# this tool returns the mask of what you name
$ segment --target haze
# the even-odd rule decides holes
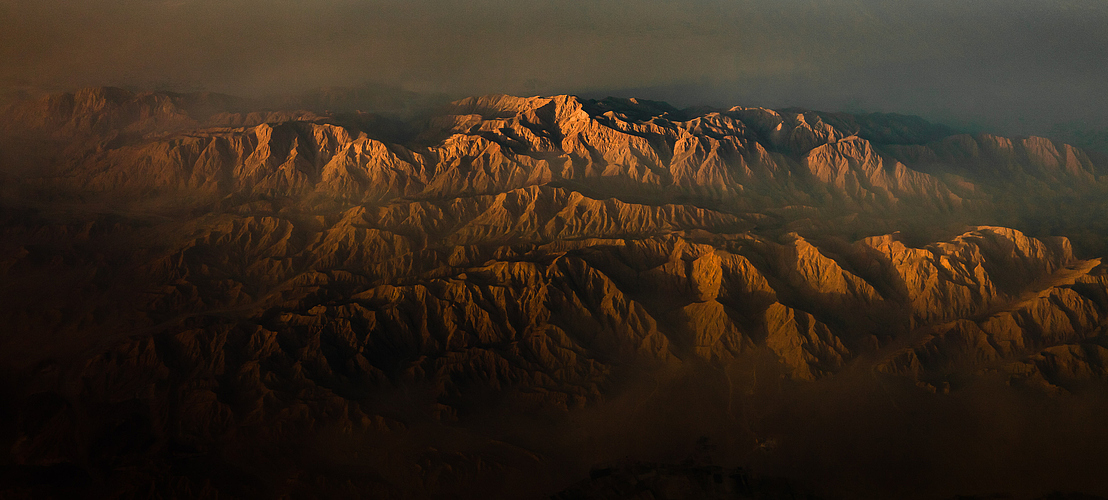
[[[1108,15],[1100,3],[975,0],[972,4],[847,2],[362,3],[270,1],[0,2],[0,87],[0,159],[0,451],[0,498],[606,498],[618,491],[656,498],[775,498],[1108,500],[1108,183],[1108,132],[1103,91]],[[1099,149],[1021,135],[1083,131]],[[620,95],[665,100],[678,106],[739,105],[728,110],[684,109]],[[209,90],[256,98],[161,92]],[[855,115],[788,108],[894,112]],[[462,96],[497,92],[553,97]]]
[[[0,87],[10,90],[110,85],[171,90],[208,90],[245,95],[274,94],[317,87],[384,83],[418,91],[443,92],[456,97],[485,93],[627,95],[668,100],[676,104],[793,106],[832,110],[911,113],[960,126],[1011,134],[1042,132],[1061,122],[1103,128],[1108,105],[1102,86],[1108,75],[1108,2],[1088,0],[1060,1],[998,0],[962,1],[806,0],[581,1],[321,0],[90,0],[85,2],[1,0],[0,7]]]

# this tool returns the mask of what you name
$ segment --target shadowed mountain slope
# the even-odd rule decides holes
[[[806,484],[804,490],[878,498],[909,493],[864,473],[853,487],[812,478],[771,458],[774,449],[805,450],[800,431],[778,429],[813,386],[857,395],[947,406],[992,380],[1035,401],[1077,397],[1108,382],[1108,275],[1097,251],[1104,248],[1105,168],[1075,147],[1042,139],[961,135],[913,117],[762,109],[682,110],[651,101],[493,95],[456,100],[422,123],[405,123],[358,111],[340,115],[304,110],[252,111],[250,101],[209,94],[133,93],[117,89],[89,89],[11,104],[4,112],[0,220],[0,341],[5,399],[1,491],[24,495],[334,497],[349,495],[388,498],[549,495],[571,485],[592,465],[631,454],[650,461],[680,456],[681,440],[709,433],[727,444],[721,460]],[[1067,488],[1105,495],[1094,477],[1042,467],[1034,495]],[[978,480],[939,480],[909,496],[936,498],[991,488],[989,468]],[[907,420],[950,434],[919,411]],[[1063,439],[1108,444],[1096,433]],[[926,461],[946,455],[921,450]]]

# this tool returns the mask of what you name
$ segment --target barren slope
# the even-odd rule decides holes
[[[852,116],[746,108],[697,113],[637,100],[485,96],[456,101],[404,142],[361,121],[302,111],[237,112],[224,97],[137,94],[115,89],[91,89],[13,106],[5,112],[6,144],[64,144],[48,154],[8,149],[0,244],[0,288],[7,458],[0,492],[61,494],[91,488],[102,495],[287,495],[408,497],[553,493],[594,462],[616,458],[617,448],[566,461],[565,450],[513,430],[534,424],[570,434],[579,418],[609,411],[635,422],[669,415],[649,401],[688,382],[706,393],[704,425],[723,418],[733,454],[769,453],[755,401],[767,392],[857,378],[925,394],[958,391],[990,376],[1049,398],[1108,380],[1108,274],[1088,246],[1076,255],[1064,227],[1037,235],[992,224],[1032,220],[1035,199],[1055,199],[1079,221],[1103,215],[1101,205],[1081,205],[1105,193],[1100,168],[1078,149],[1040,139],[950,135],[940,127],[897,115]]]

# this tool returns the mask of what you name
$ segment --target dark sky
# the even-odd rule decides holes
[[[830,110],[902,112],[960,125],[977,125],[1006,133],[1033,132],[1058,122],[1081,121],[1108,126],[1108,1],[1104,0],[641,0],[558,0],[0,0],[0,88],[69,88],[93,84],[184,90],[206,89],[248,96],[374,82],[461,96],[497,92],[523,94],[619,94],[662,99],[678,104],[797,106]]]

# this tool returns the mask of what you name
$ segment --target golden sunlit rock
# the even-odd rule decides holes
[[[770,492],[790,486],[770,479],[789,470],[771,457],[818,449],[820,460],[850,451],[811,444],[791,409],[806,408],[832,427],[858,408],[894,401],[872,414],[873,426],[888,425],[896,411],[917,411],[905,421],[933,425],[919,408],[957,406],[990,382],[1003,381],[992,397],[1075,398],[1107,382],[1108,275],[1100,260],[1106,249],[1104,166],[1077,148],[1036,137],[1012,139],[983,135],[936,135],[936,127],[911,117],[761,109],[681,110],[654,101],[492,95],[458,100],[407,132],[381,117],[333,115],[323,110],[253,110],[225,95],[153,93],[99,87],[11,104],[0,128],[9,151],[0,216],[0,323],[9,453],[5,468],[63,474],[66,484],[3,475],[0,492],[65,495],[88,487],[112,495],[212,495],[282,497],[311,486],[319,496],[448,497],[485,494],[549,495],[571,486],[588,467],[634,454],[657,460],[704,434],[722,441],[727,461],[768,471],[765,477],[736,471],[717,492]],[[708,464],[683,468],[655,464],[645,468],[684,482],[721,473]],[[577,489],[622,481],[637,465],[627,462]],[[843,399],[817,405],[823,389]],[[887,453],[885,445],[865,442],[866,452]]]

